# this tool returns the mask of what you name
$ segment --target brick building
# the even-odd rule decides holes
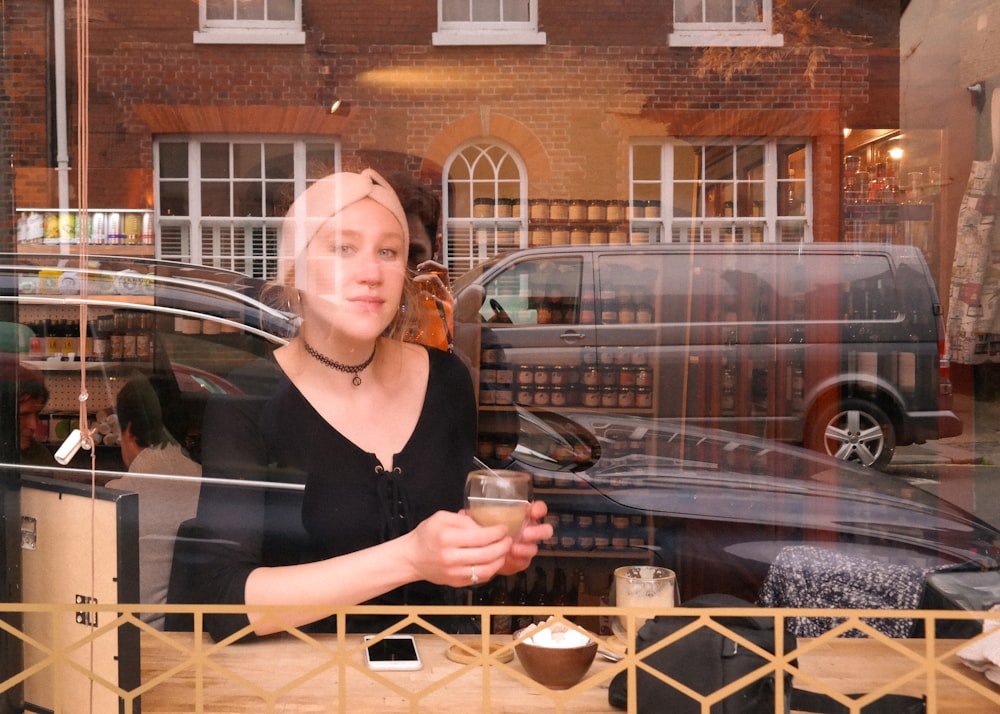
[[[219,4],[93,1],[89,17],[88,210],[150,211],[155,237],[136,251],[267,274],[278,220],[291,195],[329,168],[373,165],[384,171],[411,170],[443,190],[446,256],[456,272],[503,248],[545,241],[743,240],[840,240],[843,236],[841,196],[846,127],[857,142],[899,126],[899,2],[759,0],[760,14],[743,19],[738,1],[723,23],[682,13],[703,3],[627,0],[609,17],[605,3],[526,1],[524,16],[469,19],[466,3],[335,3],[318,0],[257,0],[217,12]],[[76,207],[79,157],[78,25],[74,7],[66,6],[66,68],[59,66],[53,4],[13,0],[4,4],[3,131],[0,142],[11,169],[2,180],[0,236],[7,247],[15,240],[15,208]],[[791,11],[806,4],[826,32],[823,46],[799,44],[804,31]],[[69,195],[58,193],[59,131],[65,134]],[[61,130],[56,95],[62,71],[67,85],[66,127]],[[585,210],[590,213],[583,234],[564,211]],[[476,2],[473,11],[501,10],[499,2]],[[751,57],[747,67],[728,76],[735,63]]]

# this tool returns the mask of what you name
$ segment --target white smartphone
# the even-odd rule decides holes
[[[408,671],[421,669],[422,664],[413,635],[392,635],[386,636],[375,642],[375,635],[364,636],[366,665],[373,670],[392,671]]]

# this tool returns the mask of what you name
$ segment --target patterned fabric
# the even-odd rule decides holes
[[[763,585],[758,604],[765,607],[867,609],[917,609],[924,591],[926,577],[933,569],[882,562],[812,546],[789,546],[780,551],[770,569]],[[800,617],[789,619],[788,627],[798,637],[816,637],[841,624],[842,618]],[[913,620],[900,618],[865,618],[864,622],[876,630],[892,637],[907,637],[912,632]],[[844,637],[865,637],[863,633],[853,629]]]
[[[948,325],[948,337],[952,362],[971,364],[1000,360],[1000,312],[997,307],[1000,296],[1000,231],[995,230],[998,184],[1000,180],[1000,168],[992,161],[975,161],[972,166],[968,185],[960,207],[955,254],[950,290]]]

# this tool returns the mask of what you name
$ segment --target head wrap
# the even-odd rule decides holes
[[[279,268],[279,274],[285,277],[286,284],[290,283],[290,273],[294,265],[295,286],[301,288],[305,286],[301,282],[305,275],[305,249],[312,237],[322,224],[349,206],[368,197],[391,212],[399,223],[405,241],[404,256],[409,242],[408,220],[398,197],[387,181],[373,169],[368,168],[359,173],[345,172],[331,174],[315,182],[295,200],[286,215],[282,230],[281,258],[284,265]]]

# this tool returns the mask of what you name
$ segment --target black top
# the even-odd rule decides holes
[[[207,540],[196,543],[190,581],[198,584],[193,601],[203,603],[243,604],[246,577],[256,568],[317,561],[372,546],[403,534],[438,510],[456,511],[462,507],[464,480],[472,467],[476,432],[476,409],[470,376],[458,357],[429,348],[430,368],[427,391],[418,422],[402,451],[394,456],[392,471],[385,472],[374,455],[363,451],[327,423],[284,375],[277,381],[274,394],[268,397],[216,397],[206,410],[203,453],[204,477],[302,484],[306,491],[203,483],[197,521],[199,536]],[[423,582],[401,587],[368,604],[449,604],[455,602],[455,592]],[[207,616],[208,630],[217,640],[248,624],[246,616]],[[386,625],[352,620],[348,628],[357,631],[377,630]],[[324,621],[309,629],[333,630],[333,622]]]

